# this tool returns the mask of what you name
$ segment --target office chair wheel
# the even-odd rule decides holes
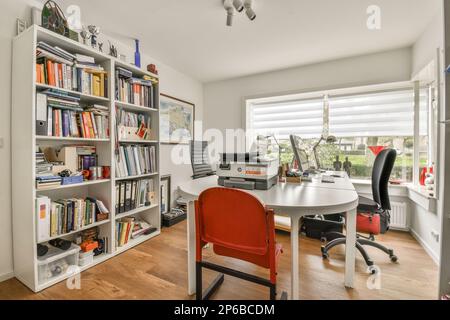
[[[329,257],[329,255],[327,251],[325,251],[325,247],[323,246],[321,246],[322,256],[323,259],[328,259]]]
[[[372,265],[368,267],[368,272],[373,275],[377,273],[377,268],[374,266]]]
[[[391,262],[396,263],[398,261],[398,257],[395,255],[390,255],[390,258]]]

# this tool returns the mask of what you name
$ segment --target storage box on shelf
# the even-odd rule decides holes
[[[36,246],[59,237],[73,241],[83,232],[93,227],[97,227],[101,236],[108,239],[106,252],[97,256],[88,255],[79,261],[78,249],[76,255],[68,250],[54,260],[66,260],[67,265],[78,265],[81,271],[104,261],[160,233],[159,203],[155,202],[129,212],[128,217],[138,217],[156,228],[151,234],[132,239],[119,249],[115,247],[116,222],[126,216],[116,216],[114,204],[116,200],[115,182],[144,178],[154,178],[155,198],[159,198],[159,85],[157,76],[38,26],[33,25],[13,40],[12,147],[12,175],[13,231],[15,276],[33,291],[39,291],[71,276],[63,272],[57,275],[46,272],[52,263],[48,258],[37,258]],[[152,171],[136,171],[132,177],[123,176],[116,180],[115,152],[116,144],[116,126],[115,119],[116,107],[146,115],[150,129],[148,136],[151,141],[138,142],[136,137],[131,137],[130,145],[154,146],[155,158]],[[107,218],[82,225],[58,234],[38,239],[38,212],[35,201],[38,196],[48,197],[52,200],[93,197],[101,200],[110,213]],[[56,159],[62,163],[40,163],[42,155],[37,159],[36,153],[41,147],[59,150],[67,147],[80,145],[96,147],[96,167],[107,166],[110,170],[110,176],[103,179],[96,177],[75,177],[65,178],[65,184],[61,184],[63,179],[48,182],[45,189],[36,188],[36,177],[48,174],[54,176],[65,169],[65,159]],[[131,88],[136,89],[131,101],[117,102],[115,72],[118,67],[132,71]],[[77,60],[72,64],[73,55]],[[129,145],[128,140],[122,145]]]

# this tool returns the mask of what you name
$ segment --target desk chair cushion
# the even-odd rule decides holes
[[[219,245],[213,245],[213,249],[215,254],[219,255],[238,259],[246,261],[262,267],[267,269],[270,268],[270,257],[268,252],[264,255],[259,255],[251,254],[221,246]],[[276,262],[275,265],[277,265],[279,260],[280,255],[284,252],[281,244],[277,243],[275,245],[275,258]]]
[[[374,200],[361,196],[359,196],[357,211],[359,212],[363,212],[367,213],[368,212],[372,213],[376,213],[381,209],[379,204],[374,201]]]

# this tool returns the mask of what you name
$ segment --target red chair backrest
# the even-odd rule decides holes
[[[206,190],[201,193],[196,204],[196,215],[197,233],[201,238],[202,241],[219,245],[232,249],[260,255],[266,254],[268,249],[270,235],[274,240],[273,219],[273,214],[269,215],[264,206],[257,198],[250,194],[240,190],[221,188],[217,187]]]

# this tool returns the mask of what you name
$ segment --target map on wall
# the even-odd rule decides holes
[[[161,143],[179,144],[180,143],[187,144],[192,139],[194,131],[194,127],[195,105],[191,103],[162,94],[161,93],[160,104],[160,135]]]

